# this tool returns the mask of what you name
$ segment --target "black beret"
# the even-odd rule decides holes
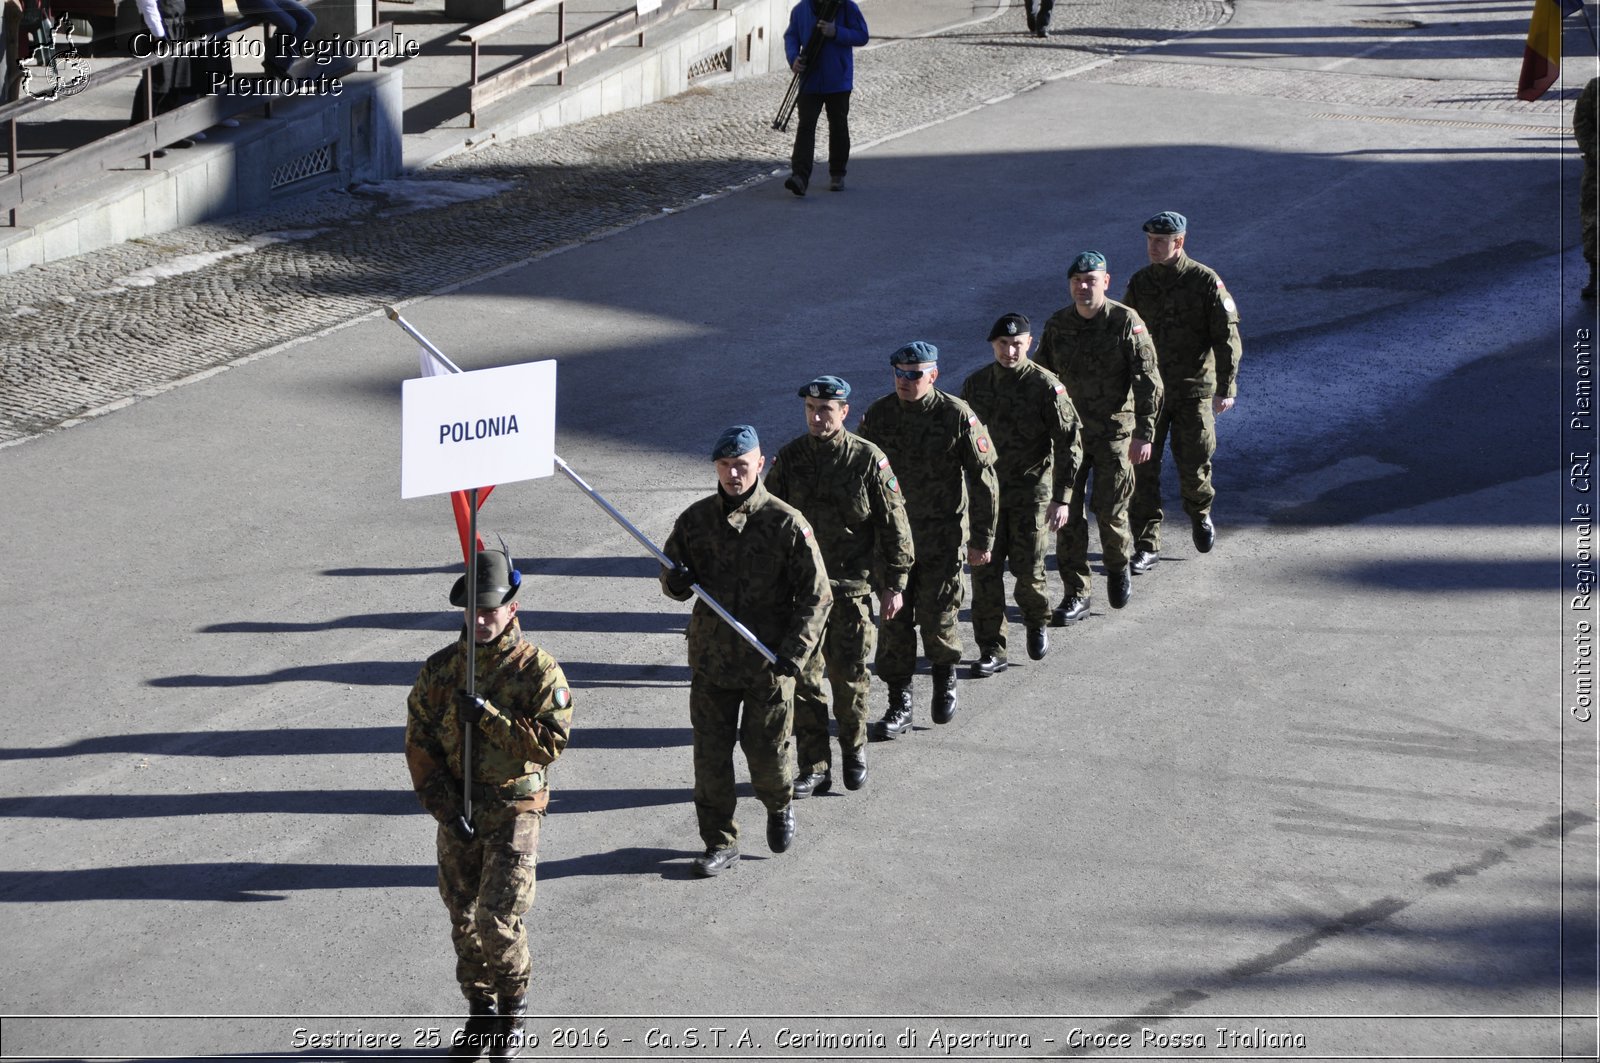
[[[1005,336],[1014,336],[1031,332],[1031,326],[1028,318],[1020,313],[1008,313],[996,320],[989,333],[988,338],[989,342]]]

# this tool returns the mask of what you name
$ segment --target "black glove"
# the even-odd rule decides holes
[[[458,814],[453,819],[446,821],[445,825],[450,834],[459,842],[464,844],[472,842],[475,837],[475,831],[473,827],[464,816]]]
[[[666,578],[666,585],[669,591],[675,595],[684,595],[690,593],[692,587],[696,582],[695,576],[687,564],[680,562],[669,572]]]
[[[800,671],[799,663],[786,658],[779,658],[772,667],[775,674],[781,677],[796,678]]]
[[[463,690],[456,693],[456,700],[458,715],[468,727],[476,727],[483,716],[487,703],[483,698],[475,694],[470,694]]]

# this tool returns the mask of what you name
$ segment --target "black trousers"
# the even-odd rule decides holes
[[[1026,10],[1031,27],[1044,28],[1049,25],[1055,0],[1025,0]]]
[[[195,99],[196,91],[192,86],[191,69],[192,60],[185,56],[177,56],[161,61],[146,70],[146,74],[151,80],[153,108],[154,114],[161,114]],[[185,0],[158,0],[158,7],[167,35],[175,42],[185,39],[187,31]],[[138,124],[152,117],[151,108],[146,106],[143,81],[136,89],[131,111],[130,124]],[[129,28],[128,32],[143,32],[145,28],[141,20],[136,29]],[[124,18],[125,9],[119,6],[119,21]]]
[[[816,130],[820,114],[826,109],[829,135],[829,174],[835,177],[844,177],[847,171],[850,149],[848,119],[850,91],[832,93],[801,93],[798,102],[798,124],[791,160],[791,170],[803,180],[809,182],[814,162]]]

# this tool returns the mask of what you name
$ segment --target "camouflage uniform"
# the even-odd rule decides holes
[[[1583,253],[1590,268],[1590,276],[1592,285],[1597,261],[1597,208],[1600,204],[1600,188],[1597,184],[1597,169],[1600,165],[1597,155],[1597,113],[1597,94],[1600,90],[1600,78],[1591,78],[1581,93],[1574,110],[1574,133],[1584,164],[1580,188],[1580,211]]]
[[[981,650],[992,648],[1005,658],[1007,643],[1003,570],[1007,560],[1016,582],[1014,596],[1026,626],[1042,627],[1049,618],[1050,606],[1046,591],[1045,559],[1049,549],[1045,517],[1051,501],[1069,505],[1082,455],[1078,417],[1064,386],[1053,374],[1026,358],[1011,369],[994,362],[967,376],[960,393],[992,433],[996,449],[999,504],[996,539],[990,563],[972,568],[973,601],[971,614],[975,638]]]
[[[693,504],[679,517],[662,551],[676,563],[687,565],[701,586],[780,658],[802,666],[818,646],[832,597],[823,563],[809,526],[799,512],[770,495],[758,481],[737,505],[721,491]],[[695,800],[700,833],[709,850],[733,846],[737,840],[735,779],[732,754],[736,741],[744,749],[756,795],[771,813],[789,806],[794,771],[791,744],[794,679],[779,676],[761,655],[703,602],[697,600],[688,622],[688,659],[692,670],[690,710],[694,744]],[[670,569],[661,569],[662,591],[678,600],[687,600],[692,593],[674,594],[666,582]]]
[[[1123,301],[1145,320],[1155,345],[1164,397],[1155,425],[1151,459],[1135,468],[1135,486],[1129,517],[1137,550],[1159,551],[1162,518],[1160,478],[1163,453],[1170,434],[1173,459],[1178,470],[1185,512],[1194,520],[1210,512],[1215,493],[1211,481],[1211,459],[1216,447],[1212,396],[1234,397],[1241,353],[1237,307],[1216,272],[1181,253],[1172,265],[1149,264],[1132,275]]]
[[[450,915],[459,983],[467,1000],[526,996],[531,966],[523,917],[534,899],[536,859],[541,820],[549,798],[548,767],[566,747],[571,723],[571,696],[564,674],[553,658],[526,640],[514,616],[495,642],[475,649],[475,692],[488,703],[471,741],[474,840],[462,843],[444,826],[462,814],[462,727],[457,715],[456,692],[465,689],[466,632],[461,640],[429,657],[407,699],[406,756],[413,784],[424,808],[441,824],[437,832],[439,890]]]
[[[1036,360],[1064,383],[1078,413],[1082,429],[1084,461],[1079,467],[1068,524],[1057,535],[1057,558],[1067,597],[1090,596],[1092,582],[1087,558],[1088,536],[1085,490],[1091,469],[1095,478],[1091,504],[1097,518],[1104,561],[1108,571],[1118,571],[1129,565],[1131,546],[1127,508],[1133,489],[1133,467],[1128,452],[1130,436],[1152,440],[1162,395],[1154,347],[1138,313],[1109,298],[1099,312],[1085,320],[1072,305],[1057,311],[1046,323]]]
[[[814,530],[834,596],[819,653],[809,657],[796,683],[794,729],[801,771],[829,771],[828,699],[823,686],[825,665],[843,751],[859,750],[867,740],[868,663],[876,641],[871,598],[873,591],[905,591],[913,560],[910,528],[903,499],[888,459],[877,446],[846,430],[829,440],[803,435],[781,449],[764,482],[769,492],[799,509]]]
[[[859,433],[882,449],[897,469],[911,527],[915,556],[901,613],[882,623],[876,662],[878,677],[892,686],[908,683],[915,671],[917,628],[921,630],[925,652],[933,666],[955,666],[963,654],[957,618],[963,597],[961,574],[964,546],[986,551],[993,548],[998,497],[994,450],[984,426],[965,402],[935,388],[917,402],[905,402],[893,393],[873,403],[860,422]],[[970,532],[966,517],[971,504]]]

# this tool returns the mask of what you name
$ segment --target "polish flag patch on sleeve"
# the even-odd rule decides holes
[[[969,426],[976,427],[979,423],[979,419],[975,414],[970,416],[969,417]]]
[[[1058,383],[1054,387],[1055,394],[1059,395],[1064,394],[1066,390],[1064,385]]]
[[[877,466],[880,470],[887,469],[890,465],[890,460],[886,457],[877,462]]]
[[[1132,329],[1132,334],[1137,335],[1145,331],[1144,325],[1142,324],[1135,324]]]

